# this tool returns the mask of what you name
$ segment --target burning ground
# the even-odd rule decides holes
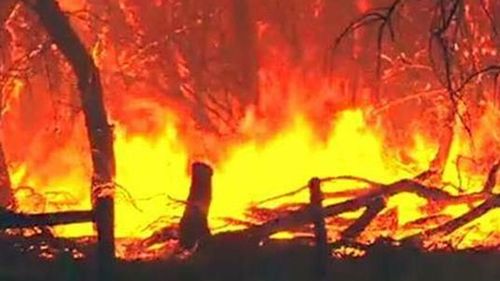
[[[319,178],[324,198],[322,203],[329,245],[337,261],[332,270],[339,276],[352,264],[370,265],[384,256],[434,266],[449,256],[456,264],[480,262],[487,281],[499,275],[488,266],[497,254],[500,239],[498,166],[500,162],[499,57],[500,4],[495,1],[450,0],[400,1],[365,0],[349,1],[186,1],[85,0],[79,1],[1,1],[1,55],[1,200],[6,215],[44,213],[91,209],[97,198],[114,198],[116,253],[123,260],[149,261],[133,263],[140,268],[155,267],[161,259],[170,258],[168,267],[176,272],[190,271],[177,278],[190,278],[188,273],[203,274],[230,262],[211,255],[220,251],[215,241],[208,249],[182,249],[178,243],[178,224],[187,206],[192,163],[203,161],[213,167],[212,190],[208,222],[214,240],[245,248],[249,236],[259,238],[263,250],[248,249],[249,263],[259,268],[268,262],[274,264],[292,251],[305,259],[287,260],[291,264],[305,264],[314,243],[307,182],[313,177]],[[92,260],[95,229],[88,224],[6,230],[2,239],[18,242],[20,252],[33,254],[34,261],[80,265]],[[107,126],[99,127],[91,120],[97,103],[87,102],[97,94],[102,95],[103,109],[97,113]],[[66,32],[54,19],[53,8],[68,24]],[[379,278],[399,280],[389,272]],[[67,248],[76,261],[60,253]],[[99,173],[100,157],[107,161]],[[281,271],[270,270],[268,279]]]

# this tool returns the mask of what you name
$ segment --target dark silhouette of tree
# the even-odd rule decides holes
[[[54,0],[24,1],[24,3],[36,12],[41,23],[55,44],[71,65],[78,82],[78,88],[88,136],[93,167],[92,186],[92,194],[99,245],[98,249],[99,263],[98,267],[99,277],[103,280],[112,280],[115,247],[114,242],[114,187],[115,165],[112,131],[107,119],[107,115],[104,103],[99,71],[95,65],[93,59],[73,29],[67,17]]]

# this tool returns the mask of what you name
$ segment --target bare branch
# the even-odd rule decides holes
[[[392,22],[392,18],[395,13],[397,9],[403,2],[403,0],[395,0],[392,4],[387,7],[378,8],[368,12],[349,24],[340,34],[335,40],[334,47],[334,51],[345,37],[358,29],[369,25],[373,23],[381,23],[378,27],[377,36],[377,64],[376,69],[377,77],[381,77],[381,62],[383,43],[384,36],[386,31],[388,31],[391,39],[393,42],[395,39],[395,34]]]

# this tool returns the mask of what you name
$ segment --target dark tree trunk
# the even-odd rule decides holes
[[[99,73],[92,58],[74,30],[66,16],[54,0],[39,0],[37,1],[25,1],[38,15],[42,24],[58,48],[69,62],[77,77],[82,109],[84,115],[90,147],[93,168],[92,185],[92,192],[98,239],[98,253],[99,259],[98,272],[100,280],[105,281],[112,280],[114,264],[114,198],[113,200],[115,165],[112,132],[108,122],[102,94],[102,88]]]
[[[14,197],[12,193],[12,190],[10,178],[3,148],[2,143],[0,143],[0,208],[14,207]]]
[[[192,166],[192,181],[186,207],[180,222],[180,239],[181,245],[185,248],[192,248],[199,242],[209,237],[210,235],[207,218],[211,201],[211,178],[213,173],[212,169],[208,165],[201,163],[194,163]]]

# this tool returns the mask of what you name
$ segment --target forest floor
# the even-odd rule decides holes
[[[243,281],[309,281],[318,280],[315,274],[316,262],[315,248],[299,240],[274,240],[264,245],[251,249],[245,249],[229,244],[226,248],[202,252],[185,259],[172,259],[141,261],[130,261],[118,260],[116,267],[116,281],[216,281],[220,280]],[[366,254],[361,257],[332,258],[329,262],[329,280],[346,281],[500,281],[500,250],[441,251],[425,252],[413,247],[397,246],[380,241],[366,249]],[[11,245],[4,240],[0,244],[0,281],[86,281],[95,280],[95,260],[91,255],[78,260],[62,255],[54,259],[45,259],[26,253],[16,253],[11,250]]]

